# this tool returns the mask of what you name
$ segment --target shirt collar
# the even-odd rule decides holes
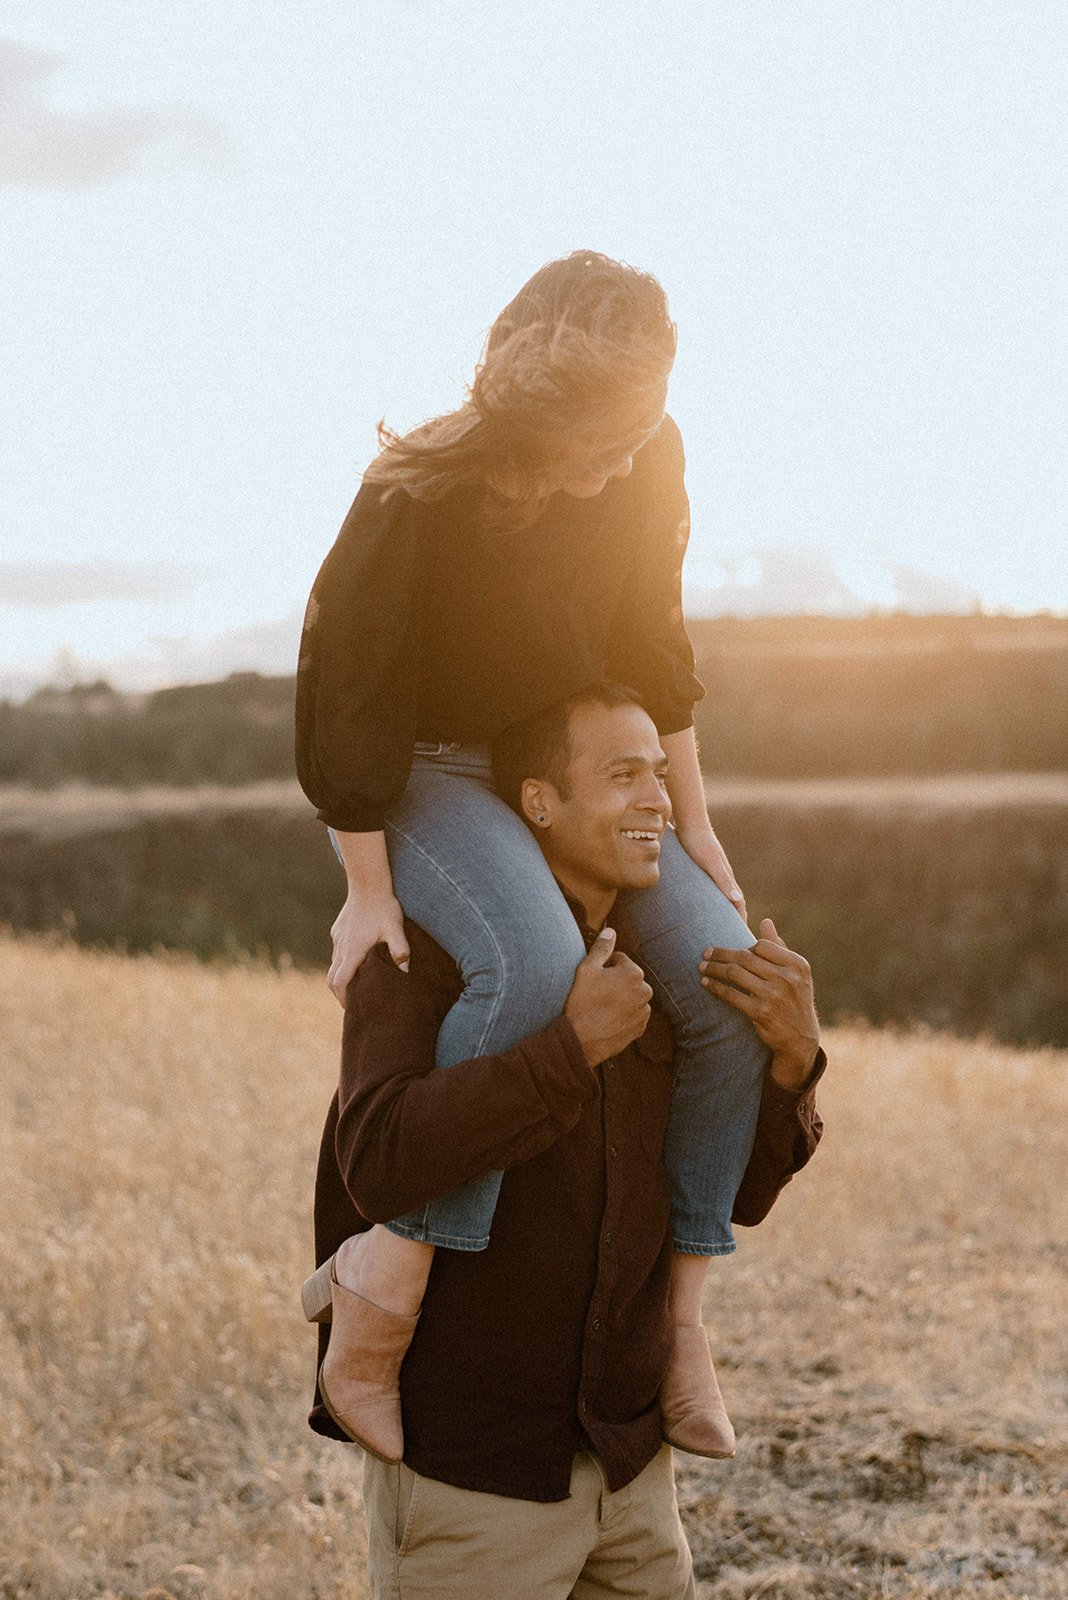
[[[609,913],[609,925],[615,929],[617,935],[616,948],[627,954],[632,953],[635,942],[633,929],[625,909],[617,897]],[[597,934],[590,926],[588,914],[582,902],[560,883],[556,880],[563,896],[579,927],[588,949],[595,941]]]

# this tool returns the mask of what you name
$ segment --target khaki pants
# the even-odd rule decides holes
[[[612,1595],[637,1600],[696,1600],[691,1557],[678,1513],[671,1448],[665,1445],[639,1476],[619,1492],[609,1493],[597,1457],[581,1452],[575,1458],[568,1501],[550,1503],[532,1502],[462,1489],[417,1475],[404,1465],[390,1466],[365,1456],[364,1487],[372,1600],[601,1600]]]

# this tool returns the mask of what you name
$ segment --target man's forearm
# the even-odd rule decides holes
[[[371,1221],[388,1221],[493,1171],[502,1170],[542,1152],[574,1124],[583,1106],[598,1093],[596,1074],[589,1067],[573,1029],[564,1017],[505,1053],[475,1058],[438,1071],[433,1065],[438,1018],[402,987],[419,981],[398,971],[375,953],[346,1013],[336,1149],[342,1177],[356,1207]],[[410,1029],[401,1020],[407,1007],[412,1017]]]

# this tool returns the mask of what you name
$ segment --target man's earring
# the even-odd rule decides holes
[[[545,813],[539,813],[536,818],[536,819],[539,824],[546,822],[546,817]]]

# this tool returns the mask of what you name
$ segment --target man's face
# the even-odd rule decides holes
[[[537,831],[550,867],[589,907],[597,896],[623,889],[640,889],[655,886],[659,877],[660,844],[671,810],[665,783],[667,764],[653,720],[638,706],[592,706],[574,711],[569,727],[571,755],[567,776],[568,794],[564,798],[550,783],[540,785],[541,810],[547,823]]]

